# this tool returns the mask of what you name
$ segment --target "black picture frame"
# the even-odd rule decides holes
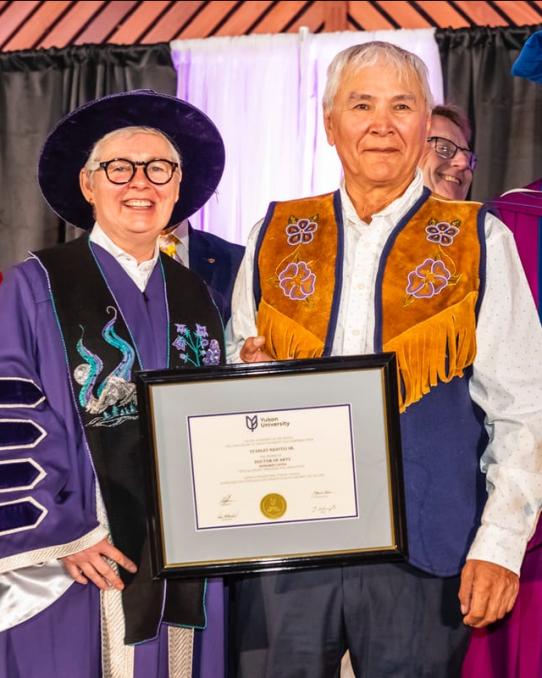
[[[142,460],[148,483],[148,507],[147,516],[151,545],[153,573],[154,578],[193,577],[289,570],[311,567],[322,567],[355,562],[400,561],[407,557],[408,552],[395,353],[375,354],[273,362],[138,372],[136,376],[142,440]],[[252,392],[268,393],[270,386],[288,384],[294,393],[301,383],[303,387],[347,382],[352,393],[355,385],[353,419],[360,415],[355,411],[368,407],[370,414],[364,413],[366,430],[373,426],[370,413],[377,413],[372,418],[381,422],[388,491],[388,499],[382,499],[384,508],[388,501],[391,539],[389,544],[364,547],[354,544],[349,548],[327,548],[291,551],[287,549],[280,553],[246,553],[246,542],[262,534],[261,530],[275,530],[273,539],[281,540],[279,525],[250,526],[250,533],[236,534],[236,539],[244,542],[242,555],[225,557],[218,542],[226,543],[225,531],[229,530],[227,542],[231,548],[231,526],[214,529],[214,539],[206,538],[206,558],[189,556],[191,544],[198,544],[199,533],[196,527],[194,510],[174,510],[175,517],[168,516],[169,504],[165,505],[161,482],[172,483],[167,467],[168,454],[176,457],[175,462],[190,468],[188,431],[181,435],[180,448],[184,454],[177,456],[177,440],[174,453],[171,444],[161,443],[160,426],[166,428],[186,422],[188,416],[231,414],[223,405],[213,406],[214,393],[221,391],[221,398],[226,398],[235,383],[236,392],[250,398],[251,408],[237,410],[233,400],[227,404],[235,414],[272,410],[268,403],[259,410],[257,397],[253,399]],[[195,502],[195,493],[187,504],[187,494],[192,482],[180,474],[178,490],[185,507]],[[183,531],[184,542],[173,547],[183,552],[183,559],[170,557],[172,538],[166,535]],[[315,408],[319,398],[310,389],[304,401],[299,403],[300,408]],[[370,372],[370,389],[380,392],[358,393],[357,384],[368,378]],[[356,442],[354,454],[357,473],[360,469],[359,452],[360,445]],[[169,492],[168,503],[181,501],[174,490]],[[346,528],[357,535],[355,525],[345,523],[339,527]],[[336,402],[338,398],[325,393],[323,400]],[[297,521],[303,528],[298,535],[304,535],[307,531],[304,521]],[[199,404],[192,405],[193,395],[197,389]],[[178,418],[176,400],[182,403]],[[212,556],[215,541],[217,556]],[[365,520],[360,514],[355,520]],[[382,468],[378,477],[384,478]],[[331,522],[342,523],[341,518]],[[202,414],[202,402],[206,403]]]

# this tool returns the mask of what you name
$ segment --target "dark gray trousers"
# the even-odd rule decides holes
[[[459,678],[461,663],[467,646],[469,632],[462,622],[458,599],[459,577],[439,578],[428,575],[406,564],[370,564],[244,577],[232,582],[232,678],[338,678],[341,658],[348,648],[357,678]]]

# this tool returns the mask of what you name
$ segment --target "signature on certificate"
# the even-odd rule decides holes
[[[329,515],[338,509],[335,503],[331,503],[331,496],[336,493],[332,491],[323,489],[321,490],[314,490],[311,496],[314,502],[315,502],[312,507],[312,513],[318,515]]]
[[[312,510],[313,514],[322,515],[327,515],[337,510],[336,504],[322,504],[318,505],[313,505]]]
[[[219,504],[223,509],[218,513],[217,518],[219,521],[226,522],[230,522],[236,519],[239,515],[239,511],[232,510],[232,504],[236,501],[232,494],[226,494],[219,500]]]
[[[238,516],[238,512],[230,512],[224,511],[226,512],[219,513],[217,517],[219,521],[228,522],[235,520]]]

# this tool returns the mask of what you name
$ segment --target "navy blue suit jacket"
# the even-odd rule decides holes
[[[211,292],[222,316],[225,325],[231,315],[231,297],[237,272],[244,254],[244,247],[227,241],[213,234],[193,229],[189,224],[189,255],[190,269],[202,277],[211,288]]]

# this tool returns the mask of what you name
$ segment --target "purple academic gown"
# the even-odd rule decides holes
[[[7,557],[79,539],[97,527],[95,496],[95,478],[71,395],[63,347],[50,299],[46,277],[38,261],[29,260],[11,269],[0,288],[0,377],[30,379],[43,391],[46,402],[34,409],[0,409],[0,417],[32,419],[47,432],[47,436],[32,450],[0,452],[1,459],[35,458],[48,474],[30,494],[47,510],[47,516],[36,528],[2,536],[0,524],[0,564]],[[0,678],[101,678],[99,593],[95,586],[73,583],[60,597],[36,615],[0,634]],[[143,369],[166,368],[167,316],[164,288],[160,267],[156,265],[144,295],[110,255],[98,246],[93,246],[111,288],[120,306],[138,349]],[[217,579],[209,582],[206,591],[207,627],[205,631],[197,631],[194,656],[195,678],[221,678],[224,674],[224,611],[222,582]],[[135,678],[168,678],[167,625],[162,624],[157,638],[135,647]],[[21,491],[1,495],[0,503],[20,498]]]
[[[519,594],[513,610],[505,619],[485,629],[473,630],[469,647],[463,666],[462,678],[542,678],[542,521],[539,520],[537,529],[529,543],[521,571]],[[540,263],[542,259],[542,193],[513,192],[491,203],[491,207],[496,208],[500,217],[513,232],[531,289],[540,314],[542,291]],[[526,188],[542,191],[542,178]]]

